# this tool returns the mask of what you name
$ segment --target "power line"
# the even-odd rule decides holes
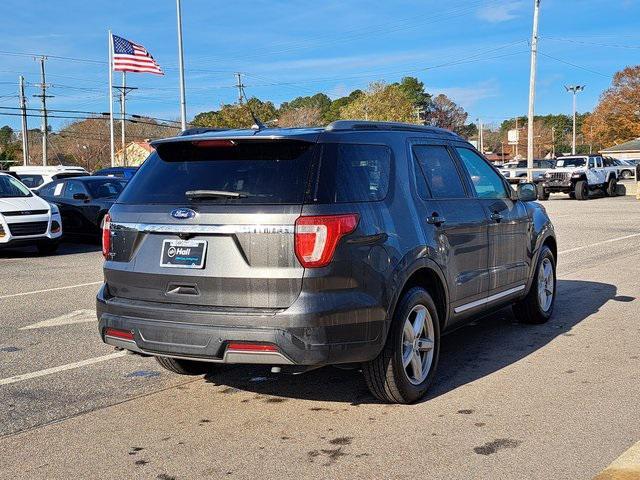
[[[605,74],[577,64],[558,58],[542,52],[538,51],[539,54],[546,57],[567,65],[569,65],[582,70],[611,79],[614,75]]]

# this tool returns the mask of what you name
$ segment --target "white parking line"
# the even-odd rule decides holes
[[[4,299],[17,297],[41,293],[64,290],[69,289],[81,287],[88,286],[98,285],[104,283],[101,281],[93,282],[60,287],[24,292],[0,296],[0,300]]]
[[[87,309],[81,309],[61,316],[42,321],[26,326],[20,328],[19,330],[27,330],[74,324],[82,323],[97,322],[96,311]]]
[[[0,386],[16,383],[22,381],[40,377],[69,370],[102,362],[117,358],[126,355],[126,351],[120,351],[112,354],[99,357],[96,357],[81,361],[29,373],[10,377],[4,379],[0,379]]]
[[[606,240],[598,242],[592,243],[588,245],[573,248],[561,251],[557,254],[564,254],[582,250],[585,249],[594,247],[600,245],[606,244],[623,240],[636,237],[640,237],[640,233],[637,233],[624,236]]]

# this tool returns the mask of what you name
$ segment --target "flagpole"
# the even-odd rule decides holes
[[[113,102],[113,72],[112,68],[113,48],[112,33],[110,29],[108,32],[109,54],[109,60],[108,64],[109,74],[109,98],[110,132],[110,157],[111,167],[115,166],[114,134]]]
[[[127,94],[126,85],[126,73],[124,70],[122,73],[122,81],[121,104],[121,131],[122,153],[122,165],[127,167],[126,150],[125,124],[126,108],[126,92]]]
[[[180,98],[181,126],[183,131],[187,129],[186,118],[186,98],[185,89],[184,66],[182,35],[181,1],[182,0],[176,0],[177,16],[178,45],[179,61]]]

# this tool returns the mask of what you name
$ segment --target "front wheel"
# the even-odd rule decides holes
[[[554,306],[556,293],[556,266],[555,259],[551,251],[548,247],[544,246],[540,253],[533,281],[529,292],[525,298],[513,305],[513,310],[518,320],[524,323],[535,324],[541,324],[547,322],[552,314]]]
[[[589,188],[587,182],[583,180],[581,180],[576,182],[575,187],[575,198],[578,200],[587,200],[589,195]]]
[[[164,357],[156,356],[156,361],[165,369],[178,374],[191,376],[200,375],[210,372],[211,366],[206,362],[202,362]]]
[[[377,357],[363,365],[363,371],[368,387],[373,395],[384,402],[405,404],[417,401],[425,394],[434,378],[438,361],[440,346],[440,331],[437,311],[430,295],[422,288],[414,287],[404,294],[396,308],[385,346]]]

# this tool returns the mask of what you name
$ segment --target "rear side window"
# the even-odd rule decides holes
[[[243,204],[295,204],[303,201],[315,144],[294,140],[258,141],[205,140],[194,142],[177,142],[160,145],[155,153],[151,154],[120,196],[119,203],[136,204],[183,204],[188,202]],[[238,195],[210,196],[189,200],[184,193],[199,190],[224,192]]]
[[[391,161],[391,152],[388,146],[379,145],[327,143],[318,145],[319,153],[317,167],[312,175],[308,203],[339,203],[381,201],[385,198],[388,190]]]
[[[448,149],[444,146],[435,145],[431,146],[417,145],[413,147],[413,152],[433,198],[464,198],[466,195],[460,176]]]

